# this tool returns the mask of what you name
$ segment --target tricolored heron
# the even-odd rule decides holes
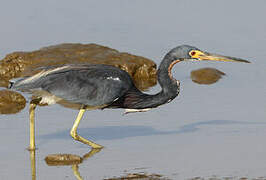
[[[128,73],[118,68],[112,66],[99,64],[71,64],[54,67],[49,67],[45,68],[40,72],[34,75],[22,78],[10,84],[11,89],[32,93],[34,98],[30,104],[30,150],[35,150],[34,113],[37,104],[51,104],[58,103],[67,106],[74,106],[80,110],[78,115],[69,134],[76,140],[86,144],[94,148],[101,148],[103,147],[78,135],[77,128],[85,111],[86,110],[112,108],[124,108],[128,112],[140,112],[148,110],[170,102],[179,94],[180,88],[180,83],[172,77],[171,70],[176,63],[189,60],[200,61],[207,60],[231,62],[249,62],[245,60],[237,58],[213,54],[202,51],[195,47],[187,45],[182,45],[173,49],[165,55],[158,69],[157,75],[159,83],[162,89],[159,93],[152,95],[146,94],[137,89]]]

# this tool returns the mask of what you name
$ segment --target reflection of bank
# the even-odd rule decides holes
[[[31,150],[33,151],[29,151],[30,153],[31,168],[31,172],[32,180],[36,180],[36,154],[35,150]]]
[[[95,154],[101,151],[101,149],[92,149],[92,150],[81,157],[77,155],[69,154],[57,154],[47,155],[45,159],[47,165],[50,166],[72,166],[73,173],[77,180],[83,180],[83,179],[79,172],[79,165],[85,161],[83,160],[85,160],[91,157]],[[35,150],[32,150],[28,152],[30,152],[31,166],[31,170],[32,180],[36,180],[36,154]]]

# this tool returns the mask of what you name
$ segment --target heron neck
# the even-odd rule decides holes
[[[157,74],[158,81],[162,89],[159,93],[152,95],[146,94],[139,91],[138,90],[128,94],[129,99],[125,98],[128,99],[124,102],[126,103],[125,107],[127,108],[138,109],[153,108],[169,102],[175,98],[179,93],[179,84],[175,79],[171,77],[171,67],[169,70],[169,68],[174,61],[173,57],[169,56],[171,55],[166,55],[160,65],[158,69]]]
[[[177,83],[177,80],[172,77],[172,73],[171,70],[174,64],[180,61],[181,60],[176,60],[176,58],[169,53],[164,57],[164,58],[160,64],[157,73],[157,78],[160,85],[162,89],[162,93],[165,94],[167,94],[169,96],[173,96],[179,93],[179,83]]]

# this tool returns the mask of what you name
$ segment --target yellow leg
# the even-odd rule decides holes
[[[72,164],[72,169],[75,176],[77,180],[83,180],[83,179],[80,174],[78,170],[79,168],[78,164],[74,164],[73,166]]]
[[[30,152],[31,166],[31,170],[32,180],[36,180],[36,157],[35,150],[31,150]]]
[[[84,155],[83,154],[82,161],[83,161],[91,157],[95,154],[101,151],[103,149],[98,149],[100,148],[96,149],[93,149],[89,152]]]
[[[30,145],[28,149],[28,150],[33,151],[31,150],[35,150],[35,110],[37,105],[33,103],[30,103],[29,113],[30,115]]]
[[[83,109],[80,109],[79,113],[70,132],[70,134],[74,139],[90,146],[93,148],[97,149],[98,148],[103,148],[103,146],[97,144],[82,137],[77,134],[77,128],[85,111],[87,110]]]

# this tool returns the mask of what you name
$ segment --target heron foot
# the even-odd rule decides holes
[[[100,149],[104,147],[100,145],[86,139],[82,137],[77,134],[77,128],[83,115],[86,110],[83,108],[84,109],[80,109],[78,116],[75,121],[73,126],[70,132],[70,134],[72,137],[74,139],[90,146],[94,149]]]
[[[70,134],[73,139],[81,142],[90,146],[94,149],[101,149],[104,147],[100,145],[86,139],[78,135],[76,131],[71,131]]]

